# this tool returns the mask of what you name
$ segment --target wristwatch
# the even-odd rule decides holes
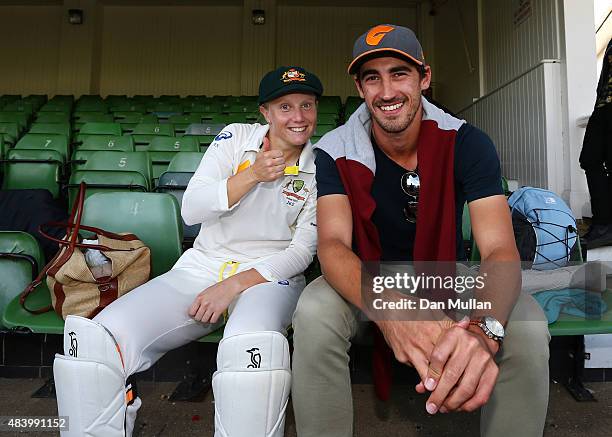
[[[503,341],[505,335],[505,331],[503,326],[498,320],[490,316],[486,316],[479,319],[471,320],[469,324],[475,325],[481,328],[486,335],[490,338],[496,341],[501,345]]]

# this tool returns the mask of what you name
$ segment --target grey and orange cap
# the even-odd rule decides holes
[[[387,55],[406,59],[420,66],[425,66],[425,61],[422,48],[415,34],[411,29],[400,26],[388,24],[384,24],[375,26],[362,35],[355,41],[353,49],[353,59],[348,68],[348,74],[356,74],[360,66],[366,61],[375,57]]]

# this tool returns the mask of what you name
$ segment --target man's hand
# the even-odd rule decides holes
[[[241,291],[237,284],[236,277],[233,276],[224,280],[209,287],[200,293],[195,299],[188,312],[189,316],[195,320],[204,323],[209,323],[213,324],[217,322],[234,299]]]
[[[255,163],[250,168],[252,175],[257,182],[271,182],[284,176],[285,166],[285,162],[282,151],[278,150],[271,150],[270,140],[264,136],[262,148],[256,155]]]
[[[394,320],[378,321],[377,324],[384,336],[387,343],[392,350],[395,357],[399,362],[413,366],[417,371],[424,382],[428,372],[429,359],[439,338],[450,328],[456,323],[449,319],[445,319],[440,321],[432,320],[405,321],[401,320]]]
[[[468,329],[469,321],[465,319],[443,334],[433,349],[429,359],[429,364],[426,379],[415,387],[418,392],[423,393],[427,390],[432,392],[426,404],[426,409],[430,414],[434,414],[438,411],[444,412],[453,411],[473,411],[486,403],[494,387],[499,371],[498,367],[494,360],[495,351],[491,350],[484,336]]]

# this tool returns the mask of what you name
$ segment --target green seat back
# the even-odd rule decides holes
[[[157,136],[168,136],[175,137],[175,132],[173,124],[158,124],[140,123],[133,127],[133,130],[131,134],[134,139],[136,150],[146,150],[152,139]]]
[[[51,100],[44,105],[39,109],[38,113],[54,113],[65,114],[69,116],[72,111],[72,104],[68,102],[60,102]]]
[[[201,117],[199,113],[194,113],[186,115],[173,115],[169,117],[168,121],[175,126],[175,133],[184,133],[186,129],[190,124],[199,123],[201,122]]]
[[[74,128],[78,131],[82,128],[84,124],[89,123],[114,123],[114,119],[112,114],[104,113],[93,112],[89,113],[85,112],[85,113],[74,114]]]
[[[71,175],[69,180],[68,187],[69,207],[71,208],[78,194],[80,182],[85,182],[87,185],[86,198],[97,192],[122,191],[135,191],[144,192],[148,191],[149,183],[141,173],[136,171],[123,171],[119,172],[115,171],[95,170],[75,170]]]
[[[322,113],[317,115],[317,123],[323,125],[328,125],[337,126],[339,117],[337,114]]]
[[[109,114],[108,118],[111,120],[107,122],[88,122],[83,125],[80,130],[80,135],[115,135],[119,136],[122,135],[122,132],[120,124],[113,122],[112,118]]]
[[[71,137],[71,130],[70,123],[44,123],[34,122],[27,133],[57,134],[64,134],[69,141]]]
[[[62,154],[64,162],[68,158],[69,146],[67,139],[63,134],[26,134],[19,140],[15,146],[15,149],[48,150],[54,150]]]
[[[197,102],[186,108],[185,108],[187,112],[192,113],[220,113],[223,109],[222,105],[218,102],[210,101],[205,102]]]
[[[54,198],[58,198],[60,191],[61,170],[64,160],[64,156],[57,151],[44,149],[39,150],[21,149],[13,149],[8,151],[4,168],[3,189],[28,189],[39,188],[49,190]]]
[[[179,205],[182,204],[183,195],[190,180],[194,173],[188,172],[165,172],[160,177],[155,191],[159,192],[167,193],[176,198]],[[183,221],[183,237],[185,241],[193,242],[199,233],[202,224],[186,225]]]
[[[11,144],[15,144],[22,131],[20,127],[19,123],[13,122],[0,122],[0,135],[3,135],[5,141]]]
[[[195,152],[199,151],[198,144],[194,137],[184,136],[182,137],[154,137],[150,143],[148,151],[150,152],[157,151],[180,152]]]
[[[19,295],[34,278],[44,265],[44,256],[40,248],[38,243],[34,237],[24,232],[0,231],[0,326],[2,326],[2,314],[12,299]]]
[[[36,122],[45,123],[70,123],[70,114],[67,112],[39,112],[36,116]]]
[[[109,108],[111,113],[124,112],[128,112],[141,113],[143,114],[147,112],[147,105],[133,100],[126,102],[118,103],[113,105]]]
[[[34,105],[30,102],[26,102],[19,100],[20,101],[15,101],[8,104],[4,106],[3,111],[11,111],[26,113],[30,116],[34,113]]]
[[[199,146],[202,151],[209,145],[213,142],[214,138],[225,128],[226,124],[224,123],[212,123],[212,121],[209,123],[201,123],[189,125],[186,130],[184,136],[194,136],[198,142]]]
[[[91,155],[84,166],[83,170],[98,170],[115,171],[119,172],[124,171],[136,171],[141,173],[149,183],[148,187],[150,187],[150,182],[152,179],[152,172],[150,159],[147,152],[99,151],[95,151]]]
[[[130,232],[135,234],[151,249],[152,271],[152,278],[170,270],[182,252],[182,228],[179,205],[174,197],[168,194],[159,193],[113,192],[111,193],[98,193],[90,196],[85,203],[83,219],[84,224],[101,228],[113,232]]]
[[[154,180],[157,180],[166,169],[173,158],[177,153],[192,152],[199,152],[199,146],[195,138],[187,136],[189,137],[157,137],[153,138],[148,150],[149,155],[152,163],[153,175]]]
[[[331,125],[317,124],[315,131],[313,135],[316,136],[320,137],[334,129],[335,129],[335,125]]]
[[[129,136],[105,135],[92,135],[86,137],[82,144],[78,146],[77,150],[98,150],[100,151],[107,150],[134,151],[134,146],[133,139]]]
[[[182,152],[175,155],[169,164],[167,171],[170,172],[185,172],[194,173],[197,169],[203,157],[204,153],[200,152]]]
[[[0,112],[0,122],[18,123],[21,130],[25,129],[27,126],[30,118],[27,113],[19,112]]]

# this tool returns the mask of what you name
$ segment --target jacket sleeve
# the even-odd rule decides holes
[[[208,148],[200,164],[188,185],[182,200],[181,214],[186,224],[191,225],[217,218],[222,214],[236,207],[240,203],[238,202],[230,209],[228,205],[227,181],[233,174],[233,161],[237,142],[236,133],[231,127],[224,129],[232,134],[231,138],[215,140]]]
[[[317,196],[316,187],[316,183],[313,183],[311,191],[308,196],[302,209],[297,218],[295,231],[292,239],[288,247],[282,251],[263,260],[253,267],[268,281],[278,281],[288,279],[301,273],[310,265],[316,252],[317,244],[316,201]]]

